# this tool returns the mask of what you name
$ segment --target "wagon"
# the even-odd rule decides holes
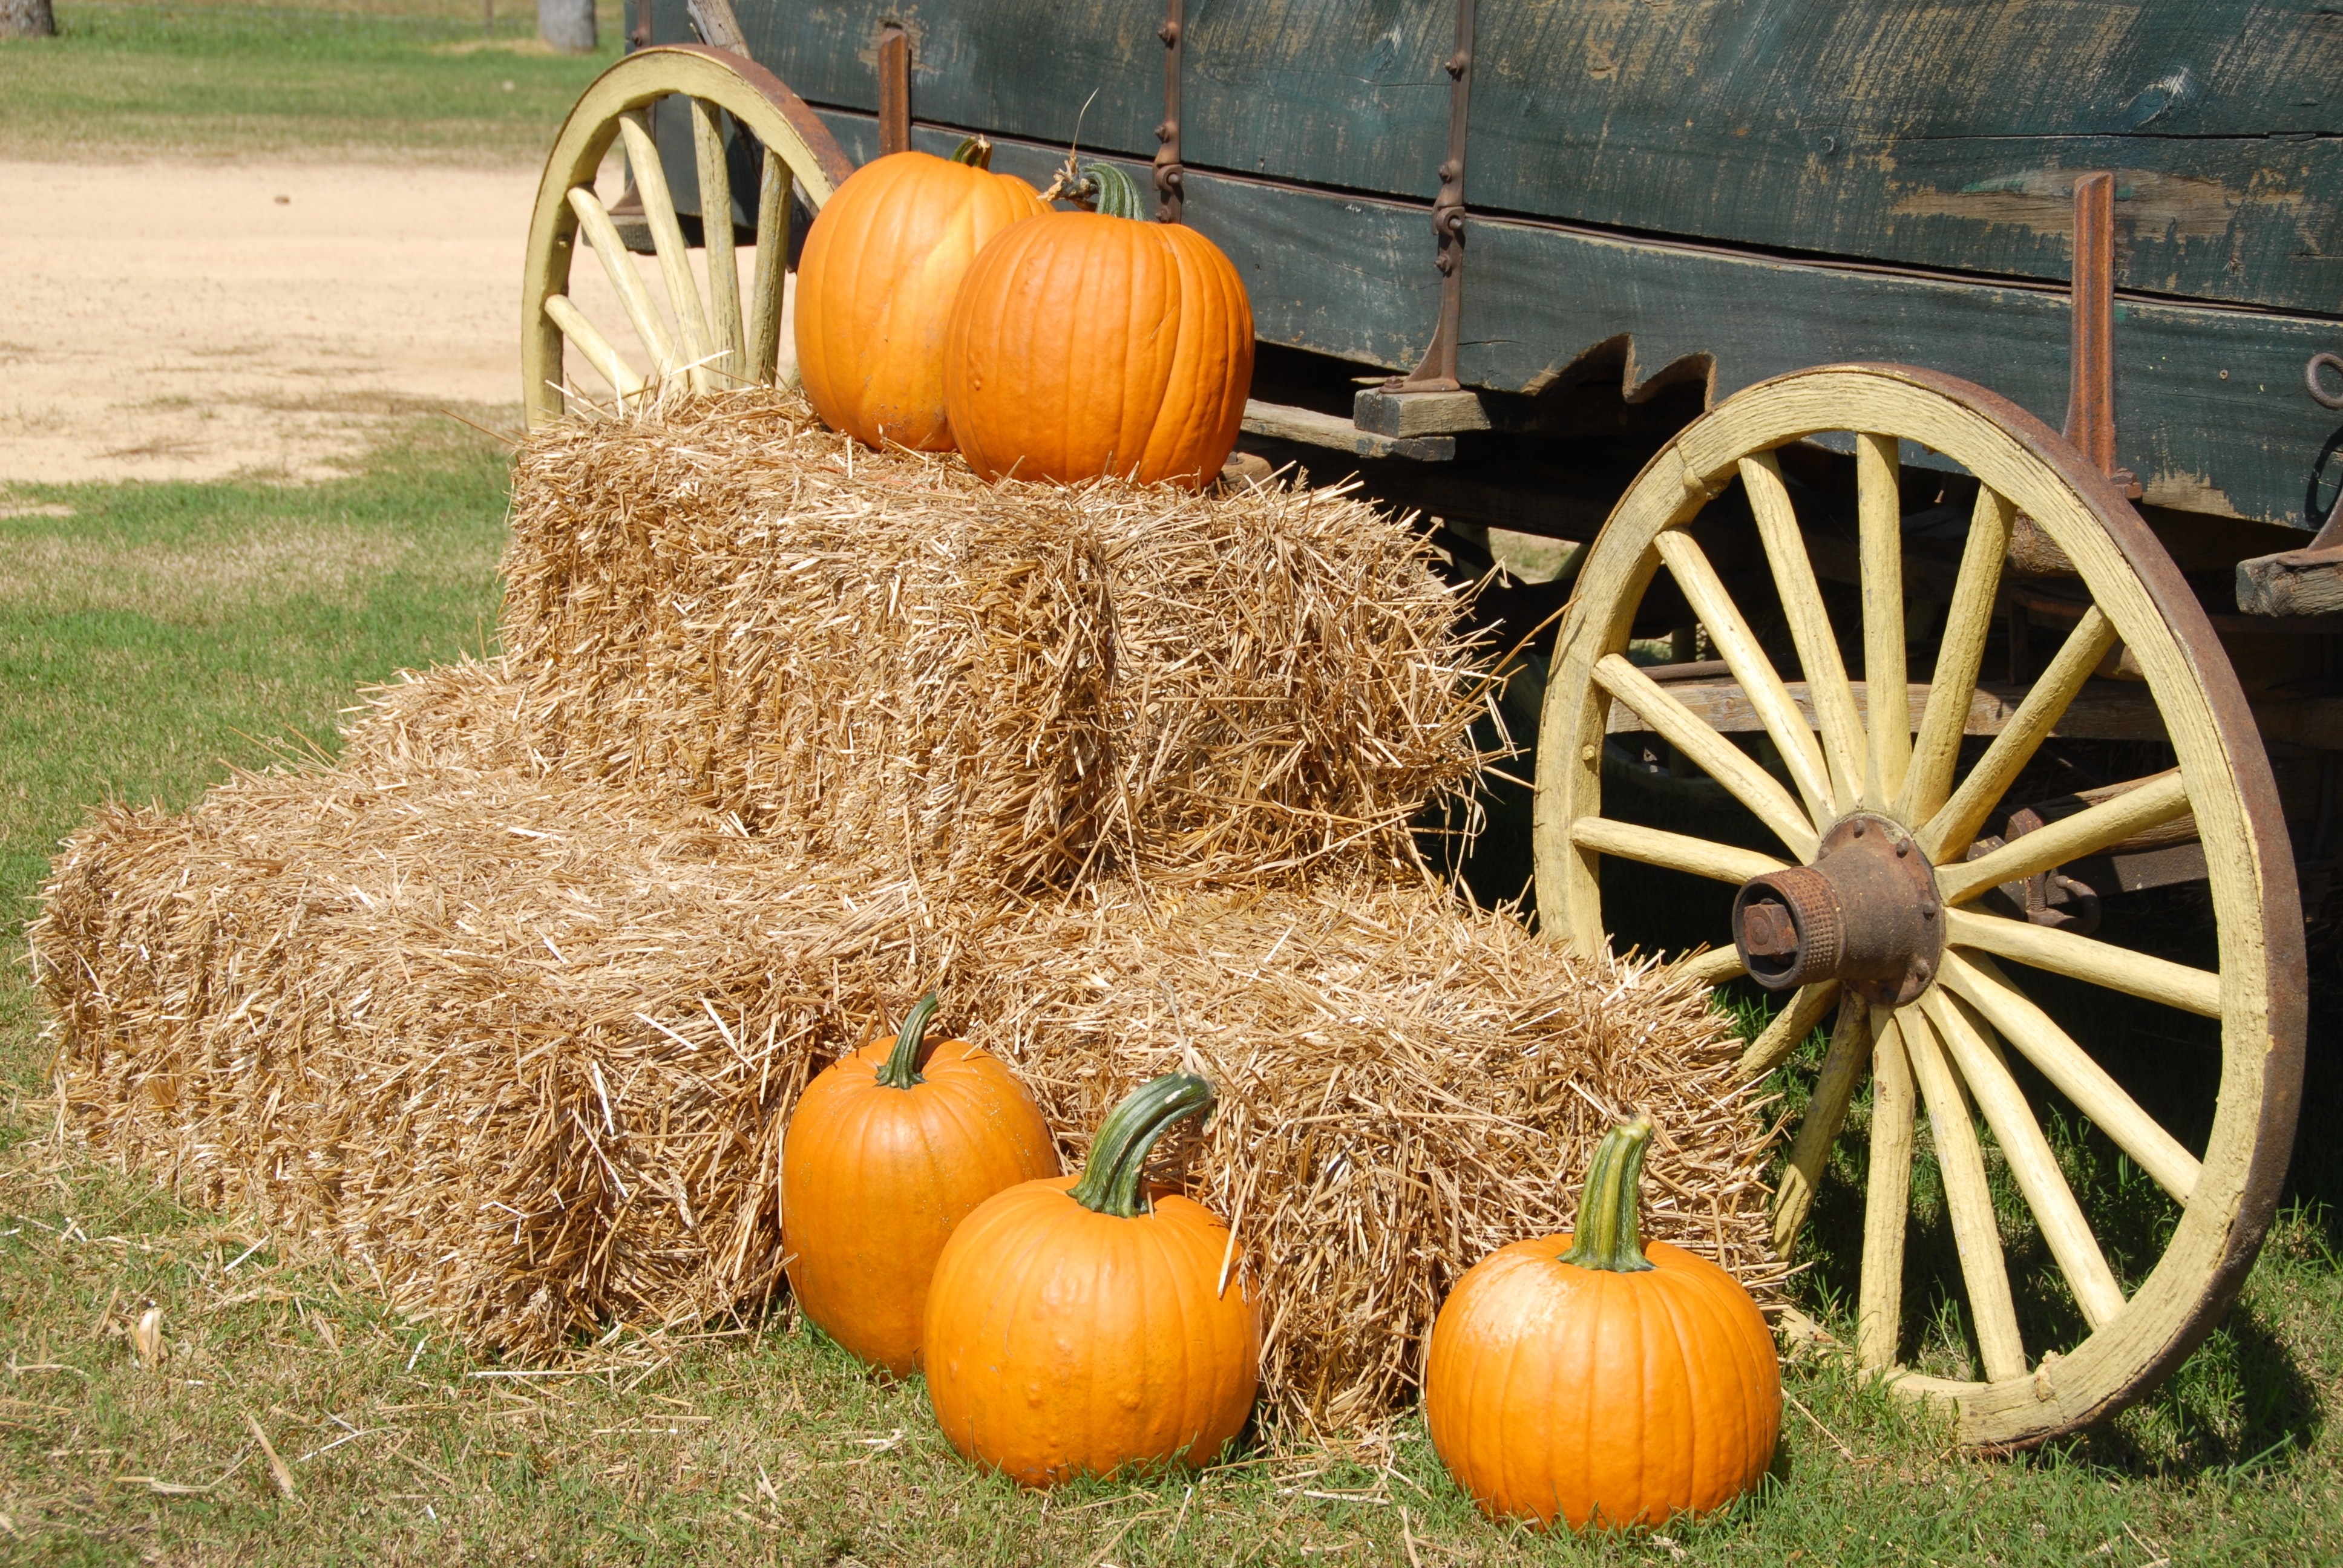
[[[1561,0],[1124,0],[724,5],[723,0],[631,0],[628,54],[581,97],[549,157],[532,226],[522,330],[529,417],[626,402],[678,376],[703,388],[785,376],[789,256],[809,216],[860,162],[989,136],[996,167],[1044,184],[1077,137],[1229,253],[1249,285],[1260,345],[1247,446],[1424,510],[1452,551],[1505,568],[1492,598],[1520,624],[1568,606],[1519,656],[1509,701],[1534,721],[1534,908],[1544,932],[1589,951],[1710,925],[1680,963],[1777,996],[1745,1070],[1795,1070],[1803,1103],[1775,1203],[1780,1247],[1825,1212],[1853,1236],[1854,1356],[1897,1389],[1951,1401],[1968,1442],[2017,1448],[2100,1421],[2156,1385],[2218,1321],[2258,1251],[2291,1152],[2306,1028],[2305,889],[2322,894],[2335,847],[2343,526],[2329,515],[2343,364],[2328,357],[2343,304],[2343,175],[2322,106],[2343,63],[2343,19],[2308,5],[1948,6],[1914,0],[1561,4]],[[609,283],[601,321],[571,287],[583,234]],[[622,142],[631,186],[606,207],[592,181]],[[666,301],[627,256],[654,252]]]

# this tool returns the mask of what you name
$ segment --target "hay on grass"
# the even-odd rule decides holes
[[[427,673],[377,694],[338,764],[235,777],[185,816],[107,809],[68,843],[33,932],[72,1123],[108,1158],[370,1265],[397,1305],[437,1315],[478,1348],[540,1358],[612,1322],[677,1326],[758,1311],[779,1286],[779,1133],[808,1076],[935,985],[951,1023],[1013,1062],[1072,1160],[1111,1101],[1172,1065],[1201,1066],[1223,1092],[1186,1176],[1234,1226],[1268,1308],[1266,1409],[1278,1429],[1320,1434],[1373,1425],[1404,1398],[1433,1310],[1458,1271],[1503,1240],[1566,1226],[1584,1156],[1604,1126],[1639,1109],[1656,1121],[1650,1226],[1769,1290],[1758,1114],[1729,1081],[1733,1045],[1699,989],[1633,965],[1575,960],[1502,916],[1463,910],[1412,861],[1407,819],[1477,766],[1466,726],[1484,698],[1449,593],[1407,528],[1338,494],[1267,490],[1200,498],[1120,485],[980,487],[950,460],[857,453],[786,397],[767,394],[684,403],[646,421],[567,426],[534,435],[520,461],[502,657]]]
[[[933,984],[947,995],[946,1022],[1011,1060],[1073,1161],[1107,1105],[1158,1071],[1198,1066],[1222,1088],[1222,1107],[1191,1158],[1191,1188],[1234,1224],[1269,1314],[1264,1390],[1273,1422],[1314,1434],[1373,1426],[1407,1395],[1431,1313],[1459,1271],[1503,1241],[1568,1227],[1582,1161],[1604,1127],[1640,1109],[1662,1129],[1649,1169],[1651,1232],[1717,1258],[1762,1291],[1775,1277],[1757,1176],[1763,1128],[1729,1081],[1735,1045],[1699,989],[1632,965],[1582,962],[1423,883],[1321,883],[1177,895],[1108,882],[1072,900],[931,903],[914,882],[801,861],[708,810],[651,818],[622,792],[535,772],[381,766],[237,778],[186,817],[112,809],[73,840],[35,937],[56,1007],[71,1119],[102,1154],[151,1171],[190,1201],[254,1211],[282,1232],[364,1261],[402,1308],[436,1314],[481,1349],[542,1358],[614,1321],[678,1326],[756,1312],[780,1284],[777,1164],[785,1117],[808,1076]]]

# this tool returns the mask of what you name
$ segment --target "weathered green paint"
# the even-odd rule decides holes
[[[1836,256],[2055,279],[2066,276],[2072,174],[2101,167],[2118,173],[2119,286],[2138,290],[2343,313],[2343,17],[2330,0],[2080,0],[2030,5],[1944,0],[1493,1],[1481,6],[1467,196],[1475,208]],[[1191,166],[1429,199],[1444,146],[1452,11],[1432,0],[1191,0],[1182,150]],[[869,110],[876,106],[870,43],[882,16],[913,32],[917,117],[1061,144],[1092,93],[1081,140],[1099,150],[1151,156],[1161,109],[1160,6],[1142,0],[840,0],[809,5],[743,0],[742,22],[761,58],[812,102]]]
[[[1514,220],[1483,219],[1473,226],[1460,368],[1471,385],[1534,393],[1564,377],[1604,377],[1632,397],[1677,377],[1707,382],[1713,401],[1770,376],[1831,360],[1882,360],[1926,365],[1979,381],[2057,426],[2066,398],[2066,298],[2056,288],[1987,285],[1759,256],[1730,250],[1628,239]],[[2300,366],[2336,332],[2329,321],[2227,307],[2124,301],[2117,323],[2118,459],[2142,477],[2148,503],[2304,528],[2311,469],[2338,422],[2301,393]],[[1414,364],[1430,336],[1438,294],[1423,206],[1192,174],[1186,220],[1225,249],[1247,283],[1261,338],[1397,369]],[[1000,143],[993,167],[1045,182],[1057,155],[1030,144]],[[824,114],[848,151],[876,146],[868,118]],[[917,146],[948,154],[950,136],[917,130]]]
[[[2126,299],[2117,327],[2119,459],[2142,477],[2150,502],[2303,527],[2310,473],[2337,423],[2299,391],[2301,363],[2343,336],[2343,237],[2334,216],[2343,162],[2314,125],[2343,44],[2343,21],[2298,4],[2125,6],[2092,0],[2055,6],[1773,0],[1545,4],[1485,0],[1477,57],[1462,373],[1473,386],[1530,391],[1570,374],[1619,377],[1632,395],[1658,377],[1705,378],[1714,398],[1780,372],[1841,358],[1905,360],[1974,377],[2057,424],[2066,406],[2065,168],[2117,166],[2130,287],[2217,303]],[[1413,364],[1429,337],[1439,295],[1427,210],[1444,129],[1447,6],[1394,0],[1191,0],[1184,135],[1190,223],[1222,245],[1248,283],[1262,338],[1398,369]],[[1046,183],[1085,99],[1082,147],[1126,155],[1141,181],[1160,107],[1161,58],[1153,5],[989,0],[781,5],[743,0],[742,21],[759,56],[813,103],[858,160],[875,153],[873,39],[882,9],[914,33],[913,107],[920,145],[947,155],[967,127],[1001,139],[994,166]],[[680,0],[652,0],[658,36],[684,34]],[[1973,278],[1844,264],[1845,257],[1919,262]],[[2286,312],[2220,307],[2240,298],[2302,307]]]

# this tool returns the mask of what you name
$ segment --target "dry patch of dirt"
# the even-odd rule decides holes
[[[308,481],[346,473],[394,420],[443,406],[515,408],[519,396],[519,295],[526,235],[538,171],[352,163],[158,161],[113,166],[0,161],[0,276],[8,278],[8,310],[0,316],[0,483],[155,479],[207,480],[248,474]],[[600,320],[618,316],[600,270],[583,253],[572,292]],[[618,195],[615,168],[601,181],[605,200]]]

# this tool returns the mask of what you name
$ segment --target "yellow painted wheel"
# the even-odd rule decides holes
[[[698,391],[767,382],[774,377],[787,282],[788,221],[794,197],[817,211],[853,167],[816,116],[772,74],[738,55],[696,45],[647,48],[628,55],[588,86],[568,116],[548,156],[531,219],[523,295],[524,405],[531,426],[563,415],[576,368],[589,368],[616,407],[624,407],[679,376]],[[741,299],[730,222],[705,223],[707,288],[694,276],[682,231],[645,112],[671,95],[689,99],[702,214],[730,214],[733,203],[724,142],[725,117],[761,146],[756,255],[748,299]],[[663,303],[636,269],[591,182],[614,142],[621,141],[659,257]],[[650,363],[638,366],[618,345],[616,322],[596,322],[568,293],[576,238],[581,226],[602,265],[631,334]]]
[[[1831,366],[1745,389],[1689,427],[1645,467],[1592,546],[1553,661],[1540,738],[1535,834],[1539,910],[1549,931],[1590,952],[1607,948],[1603,865],[1614,861],[1614,888],[1656,867],[1735,888],[1716,949],[1684,961],[1715,982],[1747,974],[1783,1001],[1743,1065],[1752,1078],[1772,1071],[1819,1025],[1835,1024],[1776,1197],[1776,1241],[1786,1253],[1797,1237],[1866,1075],[1870,1082],[1864,1182],[1855,1353],[1902,1390],[1951,1400],[1966,1440],[1990,1448],[2030,1445],[2105,1418],[2152,1388],[2207,1333],[2243,1281],[2268,1226],[2291,1148],[2303,1051],[2305,963],[2294,864],[2269,767],[2241,689],[2188,585],[2121,494],[2046,426],[1982,387],[1906,367]],[[2174,843],[2200,845],[2217,970],[2090,934],[2086,923],[2011,902],[2006,891],[2088,859]],[[2219,1042],[2217,1101],[2207,1129],[2175,1137],[2079,1040],[2107,1038],[2090,1015],[2142,1004]],[[2089,595],[2047,665],[1980,685],[2013,527],[2023,513],[2065,553]],[[1933,1223],[1951,1232],[1960,1376],[1925,1376],[1913,1362],[1927,1326],[1906,1301],[1907,1237],[1917,1189]],[[1605,814],[1605,749],[1621,734],[1649,736],[1678,776],[1738,805],[1734,833],[1627,802]],[[2091,732],[2083,714],[2126,711],[2153,759],[2139,774],[2051,800],[2037,790],[2053,739]],[[2169,1197],[2162,1236],[2073,1179],[2077,1142],[2045,1132],[2053,1117],[2100,1141]],[[1701,679],[1631,657],[1636,612],[1664,572],[1715,654]],[[1906,441],[1954,458],[1976,482],[1912,472],[1952,538],[1931,561],[1906,539]],[[1829,500],[1795,473],[1844,475],[1816,447],[1854,451],[1853,493]],[[2022,1245],[2034,1343],[2022,1330],[2010,1252]],[[2174,1053],[2147,1070],[2188,1069]]]

